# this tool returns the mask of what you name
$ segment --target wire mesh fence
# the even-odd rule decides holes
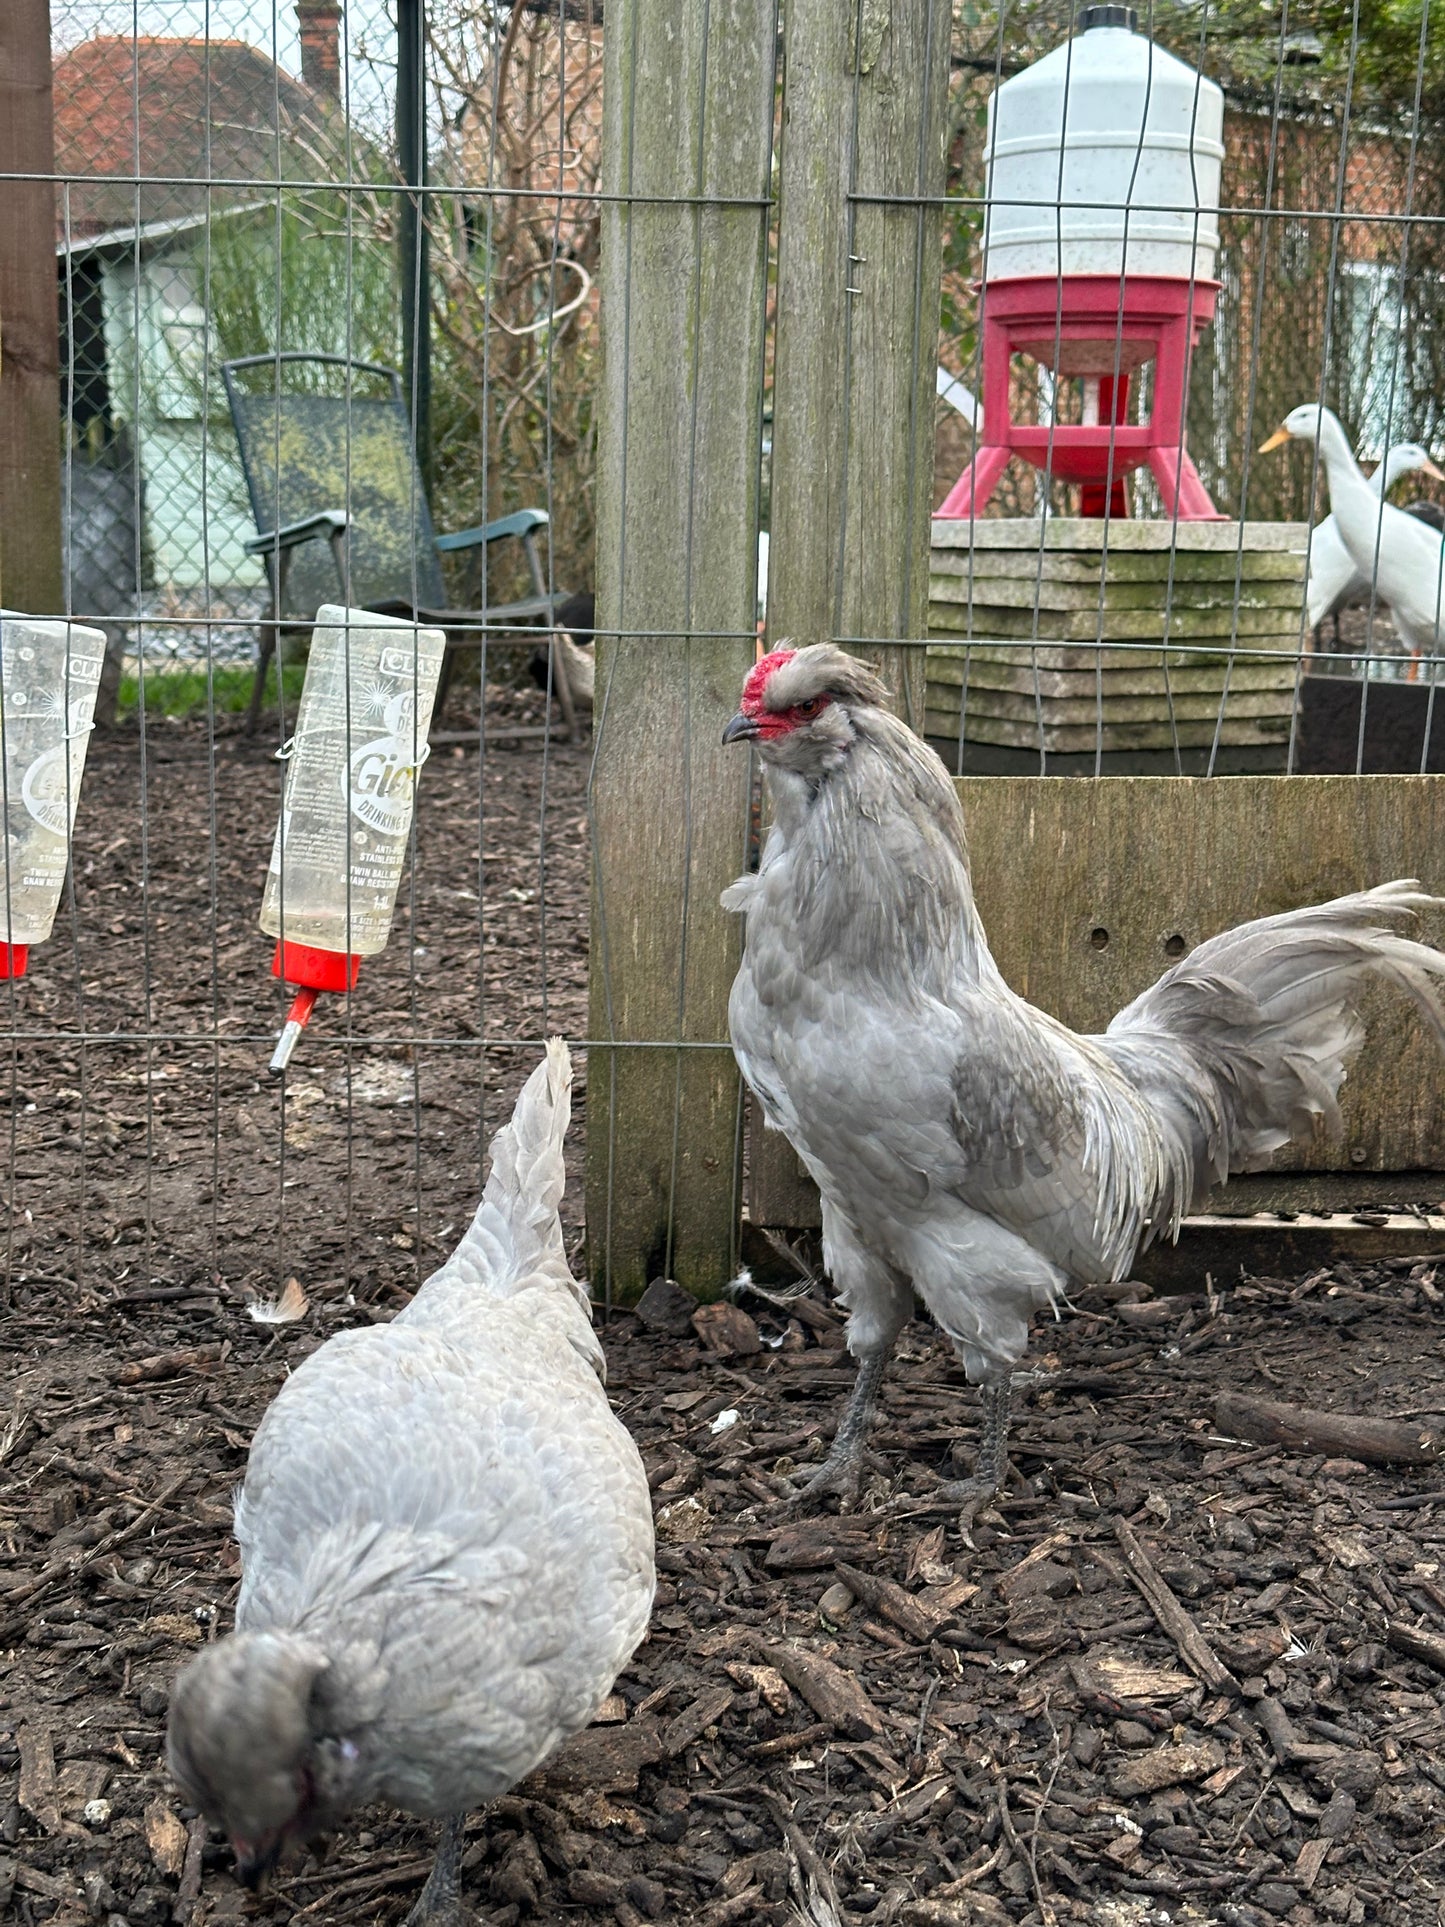
[[[1314,620],[1326,473],[1312,445],[1255,452],[1294,407],[1326,405],[1367,470],[1399,443],[1441,448],[1441,57],[1427,13],[1412,35],[1336,6],[1285,17],[1219,2],[1144,8],[1138,31],[1224,90],[1218,257],[1183,280],[1218,293],[1187,355],[1183,436],[1217,520],[1192,520],[1124,453],[1159,402],[1158,364],[1134,358],[1122,294],[1092,373],[1065,366],[1062,303],[1008,367],[1005,401],[1044,453],[1009,463],[986,501],[928,524],[984,445],[988,101],[1084,25],[1071,5],[902,8],[877,43],[871,9],[689,19],[683,56],[652,48],[650,18],[602,1],[337,7],[328,0],[51,0],[53,161],[16,170],[51,195],[62,493],[59,612],[105,629],[109,663],[57,933],[5,999],[12,1079],[8,1272],[266,1285],[291,1272],[382,1300],[429,1268],[477,1190],[482,1144],[546,1029],[563,1028],[592,1060],[588,1227],[602,1271],[725,1273],[757,1161],[727,1050],[722,1011],[738,940],[716,910],[717,884],[756,853],[751,788],[714,745],[767,603],[770,634],[881,651],[901,702],[958,774],[1422,771],[1438,767],[1435,624],[1405,632],[1377,567]],[[390,946],[314,1029],[283,1084],[263,1070],[283,1003],[256,920],[315,611],[334,602],[438,625],[451,645]],[[1099,425],[1102,387],[1115,454],[1098,501],[1061,459],[1067,431]],[[564,603],[577,646],[552,644]],[[808,92],[813,57],[838,90]],[[1124,223],[1161,213],[1135,192]]]

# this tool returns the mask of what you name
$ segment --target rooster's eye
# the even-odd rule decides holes
[[[810,718],[816,715],[823,706],[823,700],[819,698],[810,698],[795,705],[795,714],[804,718]]]

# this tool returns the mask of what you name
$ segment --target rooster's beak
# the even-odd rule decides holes
[[[1281,427],[1260,446],[1258,453],[1263,454],[1269,452],[1283,445],[1292,438],[1289,429]]]
[[[743,712],[738,712],[727,724],[722,735],[722,743],[726,745],[742,740],[755,740],[760,734],[760,728],[757,721]]]

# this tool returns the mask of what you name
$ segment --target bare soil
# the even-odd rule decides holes
[[[888,1387],[876,1476],[859,1513],[791,1524],[774,1510],[792,1469],[820,1454],[852,1375],[827,1298],[616,1314],[604,1329],[616,1407],[640,1440],[657,1499],[660,1585],[654,1626],[601,1720],[533,1781],[470,1822],[467,1895],[485,1923],[871,1924],[1380,1922],[1405,1927],[1445,1921],[1445,1474],[1310,1457],[1220,1438],[1212,1408],[1223,1391],[1445,1425],[1441,1270],[1426,1262],[1243,1281],[1184,1297],[1096,1293],[1039,1331],[1016,1407],[1012,1489],[966,1544],[936,1487],[968,1463],[976,1401],[930,1325],[910,1326]],[[415,902],[351,1003],[318,1014],[283,1098],[263,1068],[281,1008],[255,921],[277,790],[264,750],[183,725],[151,734],[143,844],[135,737],[97,741],[81,819],[77,924],[43,952],[15,996],[8,1314],[0,1323],[7,1386],[0,1425],[0,1908],[23,1923],[398,1922],[421,1888],[434,1830],[386,1811],[363,1815],[323,1859],[297,1855],[259,1899],[234,1883],[228,1849],[177,1802],[161,1763],[168,1686],[187,1654],[228,1627],[237,1577],[228,1506],[256,1420],[296,1362],[337,1328],[390,1316],[449,1244],[479,1188],[481,1135],[498,1124],[535,1049],[481,1043],[583,1025],[585,980],[584,751],[535,746],[434,759],[422,786]],[[296,1275],[312,1302],[301,1323],[263,1328],[245,1298]]]

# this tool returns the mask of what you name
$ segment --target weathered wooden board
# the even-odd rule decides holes
[[[1106,547],[1109,553],[1163,553],[1224,555],[1274,551],[1304,553],[1308,532],[1306,524],[1291,522],[1218,523],[1117,519],[1105,523],[1092,518],[1052,517],[1044,524],[1033,518],[934,519],[933,542],[934,549],[969,550],[1098,551]]]
[[[1166,583],[1171,580],[1207,583],[1298,581],[1304,573],[1304,550],[1250,550],[1229,554],[1105,549],[1101,546],[1089,551],[1047,551],[1049,577],[1058,582],[1098,583],[1102,576],[1124,583]],[[1024,578],[1032,581],[1039,573],[1038,549],[954,549],[934,545],[929,562],[933,573],[995,580]]]
[[[1188,611],[1245,609],[1281,613],[1275,628],[1299,635],[1302,594],[1298,578],[1237,583],[1233,580],[1121,582],[1112,577],[1091,583],[1058,580],[1052,573],[1041,578],[974,576],[937,572],[931,577],[930,600],[939,604],[972,606],[976,613],[994,609],[1056,611]],[[976,616],[975,627],[987,619]]]
[[[1157,608],[1136,610],[1091,607],[1071,610],[1039,610],[989,605],[972,604],[972,632],[988,637],[1064,642],[1133,640],[1186,643],[1204,638],[1225,640],[1274,638],[1280,646],[1299,645],[1301,633],[1299,622],[1287,623],[1285,611],[1209,607],[1196,609],[1177,599],[1167,612],[1161,597]],[[929,609],[929,636],[958,632],[966,602],[933,597]]]
[[[967,739],[976,743],[1011,749],[1043,750],[1049,754],[1109,753],[1207,748],[1217,740],[1234,748],[1279,746],[1288,742],[1289,716],[1252,718],[1227,712],[1223,728],[1217,732],[1214,721],[1182,720],[1109,724],[1100,739],[1096,723],[1059,725],[1047,721],[1041,728],[1036,717],[1028,722],[977,715],[970,708]],[[946,737],[950,730],[939,728],[929,733]],[[937,711],[934,715],[941,723],[946,712]]]
[[[1171,718],[1165,711],[1163,691],[1134,694],[1106,693],[1101,704],[1094,693],[1067,698],[1055,696],[1038,706],[1030,690],[998,690],[982,684],[970,685],[969,720],[986,716],[1036,726],[1041,712],[1049,730],[1081,725],[1093,730],[1100,721],[1107,732],[1124,723],[1163,723],[1166,729]],[[1223,703],[1218,690],[1185,694],[1175,691],[1172,702],[1172,721],[1215,721],[1223,707],[1226,718],[1282,717],[1287,723],[1292,709],[1289,694],[1270,687],[1249,689],[1235,682]]]
[[[592,1290],[626,1300],[665,1270],[702,1297],[717,1293],[729,1277],[737,1230],[738,1075],[725,1041],[726,998],[739,953],[739,921],[720,910],[719,893],[741,865],[748,810],[748,759],[719,740],[753,656],[763,327],[774,104],[774,15],[766,0],[731,0],[710,9],[661,10],[640,0],[613,0],[606,14],[602,282],[606,337],[599,434],[597,555],[599,667],[592,790],[593,882],[588,1073],[587,1223]],[[681,164],[690,198],[676,200]]]
[[[1208,693],[1218,702],[1223,680],[1216,665],[1164,668],[1140,656],[1129,668],[1059,671],[1033,667],[1026,656],[1008,661],[983,660],[970,664],[966,674],[962,664],[940,664],[930,655],[928,681],[930,697],[970,689],[1006,690],[1051,697],[1101,699],[1106,708],[1115,697],[1150,695],[1158,702],[1191,694]],[[1235,663],[1228,682],[1231,690],[1276,689],[1282,686],[1273,660],[1255,662],[1241,656]],[[1294,670],[1291,664],[1288,690],[1293,691]]]
[[[1233,658],[1237,667],[1250,660],[1287,660],[1292,680],[1300,657],[1295,640],[1285,649],[1268,640],[1241,638],[1236,646],[1194,648],[1178,644],[1057,644],[1020,639],[995,639],[931,642],[928,649],[929,681],[960,682],[980,663],[1038,666],[1040,670],[1071,672],[1131,672],[1145,667],[1153,669],[1206,668],[1217,671]]]
[[[1235,924],[1403,875],[1419,876],[1427,889],[1445,892],[1445,776],[1106,778],[959,778],[956,783],[968,823],[972,869],[979,907],[1001,970],[1016,991],[1078,1030],[1096,1030],[1168,967],[1178,939],[1191,949],[1203,938]],[[1439,1196],[1437,1174],[1445,1170],[1445,1075],[1438,1050],[1409,1005],[1384,989],[1371,989],[1360,1002],[1368,1038],[1343,1091],[1344,1133],[1334,1138],[1322,1128],[1276,1155],[1271,1170],[1335,1175],[1344,1195],[1352,1173],[1428,1173],[1401,1183],[1405,1195]],[[797,1181],[753,1202],[758,1222],[815,1224],[816,1204]],[[1445,917],[1432,911],[1418,933],[1436,944],[1445,941]],[[782,1214],[769,1220],[757,1207],[771,1205]]]
[[[1187,947],[1236,923],[1404,875],[1419,876],[1429,889],[1445,890],[1445,778],[1433,776],[1293,777],[958,779],[980,908],[1003,973],[1017,990],[1077,1029],[1098,1028],[1168,966],[1168,941],[1181,935]],[[1380,994],[1366,999],[1371,1039],[1346,1088],[1344,1141],[1331,1143],[1322,1130],[1277,1157],[1274,1169],[1445,1170],[1445,1074],[1437,1051],[1401,999]],[[1435,943],[1445,938],[1445,921],[1432,917],[1425,932]]]

